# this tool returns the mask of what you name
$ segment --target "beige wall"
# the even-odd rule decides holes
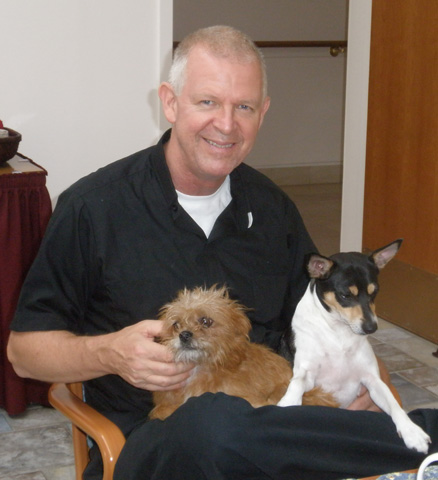
[[[130,0],[128,9],[126,3],[115,0],[100,2],[85,0],[22,0],[3,2],[0,17],[1,70],[0,77],[0,117],[6,125],[20,132],[24,136],[18,150],[49,170],[48,187],[53,200],[72,182],[103,165],[150,145],[160,135],[160,111],[156,90],[162,73],[171,56],[172,28],[172,0]]]
[[[175,40],[180,40],[188,33],[203,26],[218,24],[230,25],[243,30],[255,40],[309,40],[346,39],[347,15],[347,0],[181,0],[174,0],[174,32]]]

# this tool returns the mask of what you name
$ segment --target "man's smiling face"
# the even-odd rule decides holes
[[[221,184],[226,176],[245,159],[253,147],[257,134],[269,105],[269,98],[263,98],[261,69],[257,61],[241,63],[234,59],[217,57],[198,45],[189,55],[185,75],[185,81],[180,95],[176,96],[169,84],[163,84],[160,88],[160,94],[167,119],[173,126],[171,138],[166,148],[166,157],[176,188],[185,193],[202,195],[214,192]],[[162,92],[166,89],[167,101],[163,100]]]

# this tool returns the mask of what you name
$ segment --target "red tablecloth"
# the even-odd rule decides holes
[[[17,156],[6,164],[0,167],[0,407],[4,408],[11,416],[25,411],[27,405],[34,403],[48,405],[47,398],[48,384],[20,378],[16,375],[6,357],[6,348],[9,332],[9,325],[13,317],[22,283],[37,252],[51,213],[51,202],[46,186],[46,178],[47,172],[40,166],[22,156]]]

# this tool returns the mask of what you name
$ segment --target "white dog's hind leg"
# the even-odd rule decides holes
[[[391,416],[399,434],[403,439],[407,447],[422,453],[427,453],[429,448],[430,438],[421,428],[411,421],[409,417],[395,399],[389,388],[380,378],[370,377],[364,383],[368,390],[373,401],[386,413]]]

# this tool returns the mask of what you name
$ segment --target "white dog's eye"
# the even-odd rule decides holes
[[[209,328],[214,322],[211,318],[207,317],[202,317],[198,319],[198,323],[205,328]]]
[[[348,300],[352,298],[352,294],[350,293],[340,293],[339,295],[341,299],[346,300]]]

